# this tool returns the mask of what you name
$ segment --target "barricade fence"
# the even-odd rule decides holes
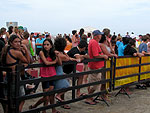
[[[150,56],[145,56],[141,58],[128,56],[128,57],[109,58],[108,60],[100,59],[87,59],[82,61],[82,63],[84,63],[96,61],[105,61],[105,68],[99,69],[99,70],[80,72],[81,73],[76,73],[76,68],[77,62],[71,61],[62,63],[65,65],[70,64],[74,65],[73,73],[69,74],[65,74],[62,76],[55,76],[47,78],[36,78],[28,80],[20,80],[21,71],[28,68],[36,68],[43,67],[47,66],[43,64],[35,64],[29,65],[26,67],[18,65],[16,68],[15,83],[15,91],[14,97],[9,95],[13,92],[10,84],[12,84],[12,75],[10,69],[6,68],[0,68],[0,71],[6,71],[9,76],[8,75],[9,80],[7,85],[5,86],[8,86],[8,97],[7,99],[3,98],[0,98],[0,102],[3,103],[5,100],[8,105],[9,109],[9,113],[19,113],[19,103],[22,101],[31,99],[50,95],[62,92],[71,91],[72,91],[72,98],[63,102],[50,105],[36,108],[24,111],[21,113],[34,113],[52,108],[53,107],[57,107],[62,105],[71,103],[79,101],[90,97],[102,95],[108,91],[111,92],[113,88],[113,90],[127,86],[141,83],[142,82],[149,80],[150,76],[150,71],[148,71],[148,70],[150,66]],[[38,92],[36,93],[23,96],[19,96],[19,90],[20,86],[27,84],[33,83],[37,83],[45,81],[57,80],[61,79],[65,79],[66,78],[72,78],[72,84],[70,87],[62,89],[50,91],[51,92]],[[99,73],[101,72],[105,73],[105,79],[96,82],[79,85],[76,85],[76,78],[83,75],[88,74],[88,76],[93,73]],[[81,97],[77,98],[76,97],[76,89],[83,88],[95,85],[99,85],[97,84],[106,84],[106,90],[100,91],[97,92],[89,95],[85,95]],[[1,82],[0,85],[1,86],[5,85],[7,83]]]

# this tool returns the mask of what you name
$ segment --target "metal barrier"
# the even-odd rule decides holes
[[[71,103],[75,102],[91,97],[100,95],[107,92],[108,89],[110,91],[127,86],[138,84],[145,81],[149,80],[150,76],[150,71],[148,71],[148,70],[150,66],[150,56],[146,56],[141,58],[137,57],[126,57],[110,58],[109,60],[105,61],[105,68],[103,69],[78,73],[76,73],[76,68],[77,62],[71,61],[62,63],[65,65],[70,64],[74,65],[74,69],[73,73],[69,74],[65,74],[62,76],[57,76],[46,78],[37,78],[29,80],[26,80],[20,81],[19,77],[20,75],[21,70],[22,70],[26,69],[22,66],[17,66],[16,69],[16,78],[15,85],[16,85],[15,89],[16,93],[15,94],[15,98],[9,98],[10,103],[8,103],[8,105],[14,103],[13,107],[11,106],[10,105],[11,108],[9,113],[19,113],[19,103],[24,100],[28,100],[34,98],[51,95],[57,93],[69,91],[71,90],[72,92],[72,98],[71,100],[67,100],[63,102],[37,108],[36,108],[29,110],[23,111],[22,113],[34,113],[52,108],[53,107],[57,107],[62,105]],[[72,86],[63,89],[50,91],[51,92],[46,92],[31,94],[23,96],[19,96],[19,86],[31,83],[39,83],[39,82],[55,80],[63,79],[65,78],[72,78]],[[75,84],[76,78],[76,77],[85,75],[86,74],[97,73],[101,72],[106,72],[106,78],[107,79],[91,83],[85,84],[83,84],[78,86]],[[95,85],[99,85],[97,84],[106,84],[107,86],[107,90],[101,91],[89,95],[85,95],[81,97],[77,98],[75,98],[75,94],[76,89]],[[44,67],[47,65],[41,64],[32,64],[25,68],[35,68]],[[95,61],[104,61],[104,59],[87,59],[82,62],[85,63]],[[4,71],[3,68],[2,71]]]

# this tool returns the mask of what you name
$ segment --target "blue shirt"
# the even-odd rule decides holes
[[[145,43],[141,43],[139,47],[139,52],[142,53],[142,51],[143,51],[147,52],[147,44]]]
[[[124,56],[124,49],[125,49],[127,45],[124,45],[123,42],[119,42],[121,43],[118,45],[118,56]]]
[[[43,37],[42,39],[38,38],[36,39],[36,43],[44,44],[43,43],[45,39]],[[42,48],[42,46],[37,46],[37,48]]]

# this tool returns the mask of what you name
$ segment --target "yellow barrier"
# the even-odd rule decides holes
[[[126,66],[131,65],[139,64],[139,62],[140,58],[138,57],[132,57],[128,58],[117,58],[116,61],[116,67]],[[139,67],[138,66],[136,67],[132,67],[120,69],[116,69],[116,73],[115,76],[117,77],[121,77],[127,75],[135,74],[139,73]],[[123,85],[137,81],[138,81],[138,76],[132,76],[134,77],[122,78],[124,79],[115,80],[115,86],[119,86]]]
[[[150,63],[150,56],[145,56],[141,58],[141,63]],[[141,72],[143,72],[150,71],[150,65],[144,65],[146,66],[141,66]],[[150,79],[150,74],[149,73],[147,74],[142,74],[140,80],[149,79]]]

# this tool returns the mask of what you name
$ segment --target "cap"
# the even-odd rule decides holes
[[[92,32],[93,36],[101,35],[105,33],[98,31],[100,30],[95,30]]]
[[[24,30],[23,26],[19,26],[18,29],[20,29]]]

